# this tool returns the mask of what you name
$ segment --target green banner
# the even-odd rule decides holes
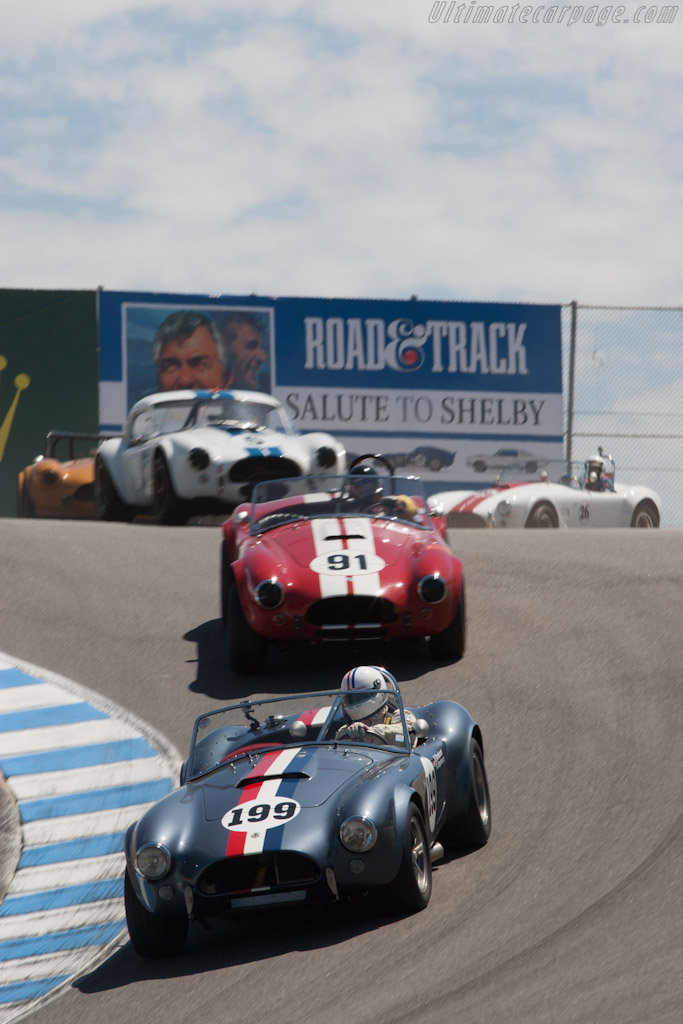
[[[19,472],[44,451],[46,434],[51,430],[98,432],[98,362],[97,291],[41,291],[0,289],[0,516],[15,515],[17,477]]]

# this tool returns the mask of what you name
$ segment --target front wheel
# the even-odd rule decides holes
[[[220,577],[221,599],[221,613],[224,626],[227,625],[229,614],[229,598],[234,585],[234,575],[228,552],[226,541],[223,540],[221,548],[221,572]]]
[[[267,653],[267,639],[259,636],[250,626],[243,611],[239,596],[237,587],[233,585],[228,598],[228,615],[226,625],[226,640],[228,659],[231,667],[234,671],[246,675],[258,673],[264,666]]]
[[[139,900],[135,892],[127,870],[126,869],[124,885],[124,900],[127,926],[132,945],[139,956],[148,959],[155,959],[174,955],[181,951],[186,939],[189,923],[187,917],[174,918],[155,915],[146,909]]]
[[[465,599],[465,591],[463,582],[456,612],[450,624],[439,633],[432,635],[430,642],[432,655],[439,659],[448,659],[455,662],[461,660],[465,652],[466,630]]]
[[[431,861],[424,823],[421,814],[415,805],[411,804],[408,810],[400,868],[394,880],[385,887],[383,894],[385,903],[391,911],[401,913],[412,913],[424,909],[429,903],[432,887]]]
[[[630,526],[636,528],[658,528],[660,524],[660,518],[659,513],[654,503],[649,500],[644,500],[638,504],[633,514]]]
[[[103,520],[129,522],[134,518],[135,510],[123,502],[119,495],[108,469],[100,456],[95,458],[94,480],[95,508],[98,519]]]
[[[17,517],[25,517],[30,518],[35,517],[36,513],[35,506],[28,492],[26,481],[24,481],[22,485],[18,487],[16,503],[16,513]]]
[[[533,528],[550,529],[559,527],[559,519],[556,511],[551,504],[543,503],[536,506],[530,514],[525,524],[526,528]]]
[[[157,451],[154,458],[153,489],[153,512],[157,523],[164,525],[183,525],[187,522],[188,516],[184,503],[175,493],[168,465],[165,458],[161,452]]]

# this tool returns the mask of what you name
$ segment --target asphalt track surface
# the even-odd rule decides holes
[[[126,941],[54,999],[29,1014],[31,1024],[118,1024],[121,1020],[191,1024],[219,1019],[227,1024],[346,1024],[463,1021],[666,1024],[683,1020],[683,744],[682,633],[683,531],[570,531],[462,532],[449,535],[465,566],[468,594],[468,648],[459,666],[431,663],[420,643],[390,650],[384,660],[398,677],[408,704],[445,696],[460,700],[482,726],[493,806],[493,837],[483,850],[435,864],[433,898],[425,912],[403,919],[382,915],[372,903],[218,924],[210,931],[192,930],[184,954],[163,963],[142,962]],[[268,674],[253,678],[231,676],[224,655],[218,601],[219,530],[211,527],[161,528],[143,525],[46,522],[4,519],[0,521],[0,650],[88,686],[146,721],[184,752],[194,716],[233,698],[336,686],[349,665],[371,659],[369,650],[282,651],[271,657]]]

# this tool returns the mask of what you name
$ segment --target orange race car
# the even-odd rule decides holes
[[[20,517],[31,517],[96,518],[94,500],[94,452],[98,443],[110,435],[51,431],[47,434],[44,454],[37,456],[33,463],[18,474],[16,515]]]

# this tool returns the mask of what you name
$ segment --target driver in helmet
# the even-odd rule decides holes
[[[613,465],[609,466],[604,458],[602,449],[600,449],[597,454],[590,456],[585,463],[584,470],[583,485],[584,489],[596,492],[607,491],[614,491],[614,479],[612,471]]]
[[[593,455],[585,462],[583,483],[584,489],[596,492],[602,490],[602,476],[605,466],[603,459],[598,455]]]
[[[341,683],[342,698],[341,703],[343,713],[347,721],[338,730],[335,738],[378,744],[401,744],[403,740],[403,728],[400,711],[397,704],[388,693],[379,691],[393,690],[398,694],[398,687],[394,676],[384,668],[365,665],[350,669],[344,676]],[[404,709],[411,745],[415,746],[417,739],[414,729],[415,715],[408,710]]]
[[[348,484],[348,493],[346,497],[346,503],[355,511],[364,511],[381,501],[384,492],[380,477],[377,472],[372,466],[364,465],[359,465],[350,470]]]

